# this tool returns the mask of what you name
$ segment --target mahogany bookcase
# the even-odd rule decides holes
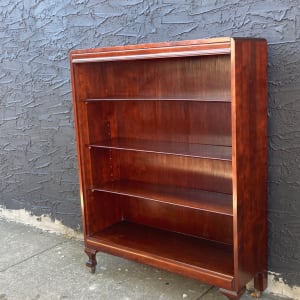
[[[215,38],[209,39],[147,44],[71,51],[70,59],[79,169],[85,250],[89,258],[87,266],[95,273],[97,251],[103,251],[197,279],[219,287],[224,294],[235,300],[243,293],[246,283],[254,278],[255,287],[261,291],[266,288],[267,264],[267,46],[265,39],[237,38]]]

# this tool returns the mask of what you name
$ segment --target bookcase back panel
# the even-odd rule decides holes
[[[106,182],[118,180],[127,180],[166,185],[175,185],[181,187],[193,188],[232,194],[231,161],[214,160],[164,154],[138,152],[130,151],[122,151],[107,149],[93,149],[92,162],[93,160],[93,176],[94,180],[93,185],[97,187]],[[103,160],[110,156],[112,159]]]
[[[112,194],[104,192],[94,192],[92,202],[93,207],[90,211],[90,218],[89,233],[93,234],[106,228],[116,223],[124,221],[129,221],[134,223],[141,224],[194,236],[207,239],[215,240],[223,243],[232,244],[232,216],[227,216],[215,214],[209,212],[186,208],[150,200]],[[221,226],[217,227],[213,224],[218,224]]]
[[[124,219],[133,222],[172,231],[195,236],[207,239],[214,240],[225,243],[232,244],[233,233],[232,232],[232,216],[225,216],[204,211],[181,207],[174,205],[141,199],[125,197],[127,202],[124,208]],[[219,224],[218,228],[213,224]]]
[[[80,84],[85,93],[80,97],[105,99],[114,98],[172,98],[179,99],[183,98],[202,99],[222,99],[230,99],[230,55],[215,55],[217,56],[193,57],[187,57],[151,60],[115,61],[80,64],[76,66],[78,70],[76,74],[77,84]],[[92,74],[92,76],[86,76],[86,74]]]
[[[87,103],[89,135],[91,143],[96,143],[102,140],[113,138],[137,139],[157,141],[162,141],[224,145],[231,146],[231,105],[229,102],[167,101],[151,101],[133,100],[131,101],[103,101]],[[215,116],[217,110],[218,112],[218,117]]]

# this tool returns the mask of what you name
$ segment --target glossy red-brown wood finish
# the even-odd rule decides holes
[[[72,51],[70,55],[74,110],[77,140],[81,198],[85,243],[85,250],[89,257],[87,265],[94,273],[96,265],[96,251],[103,251],[122,256],[194,278],[220,287],[225,295],[234,299],[239,298],[249,280],[255,277],[255,286],[262,291],[266,286],[267,257],[266,196],[266,42],[261,39],[240,39],[218,38],[213,39],[125,46]]]
[[[267,46],[265,40],[251,40],[237,39],[232,42],[232,137],[233,159],[233,199],[234,221],[234,264],[236,277],[235,282],[235,289],[241,289],[256,273],[262,273],[265,278],[267,274],[267,157],[267,66]],[[266,288],[266,279],[259,287],[262,290]]]
[[[231,289],[232,285],[233,275],[232,255],[233,255],[231,246],[202,239],[154,228],[125,221],[123,221],[112,226],[102,231],[101,234],[95,234],[88,239],[90,244],[97,248],[99,242],[102,243],[101,247],[104,251],[126,257],[174,272],[185,275],[189,274],[190,277],[206,281],[213,281],[217,285],[226,289]]]

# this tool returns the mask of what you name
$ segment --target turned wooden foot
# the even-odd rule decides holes
[[[254,282],[254,286],[252,291],[251,292],[251,296],[254,298],[260,298],[261,294],[261,292],[265,290],[267,287],[267,272],[260,272],[262,273],[257,273],[254,277],[253,284]]]
[[[245,288],[241,289],[240,291],[236,292],[237,291],[232,291],[224,289],[220,289],[220,292],[225,296],[230,299],[235,300],[239,299],[243,294],[245,292]]]
[[[263,272],[261,273],[257,273],[254,278],[254,288],[258,291],[262,292],[263,291],[267,288],[267,272]]]
[[[88,256],[89,259],[88,260],[86,264],[86,265],[90,270],[91,273],[95,273],[97,263],[96,259],[96,255],[97,251],[95,249],[85,248],[85,252]]]

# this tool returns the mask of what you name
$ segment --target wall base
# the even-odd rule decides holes
[[[75,238],[83,241],[83,234],[80,232],[70,228],[64,225],[58,220],[53,221],[50,217],[46,215],[38,216],[33,215],[29,212],[23,209],[17,210],[13,210],[7,209],[0,205],[0,218],[10,221],[12,221],[28,225],[33,226],[40,229],[58,234],[68,236],[66,237]]]
[[[268,279],[268,287],[266,291],[264,292],[269,293],[282,297],[285,297],[293,299],[300,299],[300,286],[292,286],[292,287],[284,283],[283,278],[280,278],[281,274],[276,273],[272,272],[269,272]]]

